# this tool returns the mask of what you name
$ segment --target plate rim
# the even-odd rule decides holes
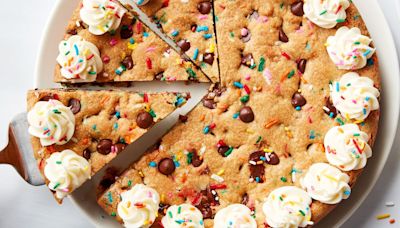
[[[385,140],[384,150],[385,152],[377,164],[378,168],[372,171],[367,167],[363,172],[369,171],[375,173],[373,178],[364,189],[363,193],[359,196],[357,201],[353,201],[350,206],[350,211],[348,211],[333,223],[333,227],[338,227],[344,224],[354,213],[361,205],[370,194],[381,174],[393,147],[395,137],[397,132],[400,108],[400,97],[398,89],[400,86],[400,74],[398,57],[392,33],[385,18],[380,6],[376,0],[353,0],[362,15],[361,2],[369,7],[374,9],[374,21],[377,18],[385,23],[380,24],[380,30],[387,34],[385,45],[385,50],[392,49],[392,62],[398,63],[391,66],[391,70],[387,64],[380,60],[387,58],[382,56],[378,48],[377,52],[380,62],[380,70],[382,85],[382,91],[385,96],[382,100],[387,100],[386,96],[389,94],[395,100],[381,109],[381,118],[379,124],[376,144],[382,143]],[[43,30],[36,61],[34,75],[34,84],[35,88],[46,87],[46,83],[50,83],[56,87],[60,85],[48,81],[43,83],[43,75],[49,73],[48,69],[49,63],[45,61],[48,52],[47,47],[51,40],[56,38],[51,33],[56,24],[57,19],[60,13],[65,13],[63,9],[64,4],[75,4],[75,1],[65,0],[57,0],[49,16],[44,30]],[[99,219],[92,216],[77,203],[72,196],[70,198],[74,206],[79,209],[92,224],[99,226],[100,224]],[[391,123],[390,132],[383,132],[383,124],[391,120],[381,120],[384,115],[392,116],[392,121],[395,121],[395,124]],[[383,83],[383,77],[390,77],[383,72],[395,72],[394,78],[396,82],[389,86]],[[397,86],[397,91],[385,91],[385,87],[389,88],[391,86]],[[369,32],[379,29],[372,29],[368,22],[365,22]],[[336,212],[331,212],[328,216],[321,221],[322,222]],[[383,134],[386,134],[385,139],[381,139]],[[400,9],[400,5],[398,2],[397,9]],[[365,21],[369,18],[361,17]],[[389,109],[388,105],[395,106]],[[377,41],[374,45],[378,46]],[[364,173],[360,178],[366,175]],[[390,110],[392,113],[387,114]],[[378,147],[375,145],[374,148]]]

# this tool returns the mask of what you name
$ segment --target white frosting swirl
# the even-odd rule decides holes
[[[343,26],[338,29],[335,35],[328,37],[326,45],[327,47],[327,51],[331,59],[336,65],[339,69],[350,70],[360,69],[366,66],[367,62],[367,59],[371,58],[374,53],[375,53],[375,49],[369,46],[372,41],[369,37],[362,35],[359,28],[350,28]]]
[[[41,101],[37,102],[34,106],[28,113],[27,118],[29,125],[29,133],[34,136],[39,138],[42,146],[49,146],[54,144],[61,145],[66,144],[72,137],[74,133],[75,129],[75,119],[74,115],[70,109],[57,100],[51,100],[47,101]]]
[[[122,193],[121,196],[122,200],[117,207],[118,214],[124,222],[124,226],[128,228],[146,228],[151,226],[154,222],[158,214],[160,199],[159,195],[156,190],[150,187],[146,186],[142,184],[136,184],[133,188],[129,190]]]
[[[61,67],[61,73],[63,77],[72,81],[77,82],[91,82],[96,80],[97,74],[103,70],[103,63],[100,57],[100,53],[97,47],[93,44],[85,40],[81,37],[77,35],[73,35],[68,40],[62,41],[59,45],[59,54],[57,60]]]
[[[334,165],[341,169],[345,171],[356,170],[364,168],[366,164],[368,158],[372,156],[372,150],[368,144],[369,136],[364,132],[359,129],[358,125],[354,124],[346,124],[341,126],[337,126],[330,129],[325,136],[324,141],[325,150],[326,156],[330,164]]]
[[[361,77],[356,72],[350,72],[343,75],[339,81],[333,82],[330,86],[330,93],[333,104],[340,113],[347,119],[354,119],[358,121],[362,121],[367,118],[371,111],[379,109],[379,103],[378,98],[380,94],[378,89],[374,87],[374,81],[367,77]]]
[[[65,151],[52,153],[50,157],[46,161],[44,169],[44,174],[49,181],[48,187],[55,192],[57,198],[61,199],[70,193],[83,184],[86,180],[90,179],[91,173],[91,168],[89,163],[86,159],[81,156],[77,155],[74,151],[70,150],[63,150]]]
[[[302,187],[306,189],[310,197],[323,203],[330,204],[335,204],[339,203],[343,199],[347,199],[351,193],[351,189],[348,184],[350,179],[348,175],[342,172],[337,168],[325,163],[314,163],[308,170],[304,177],[300,181]]]
[[[251,213],[252,213],[250,209],[246,206],[242,204],[232,204],[227,207],[222,209],[217,212],[214,218],[214,228],[257,228],[257,224],[255,220],[252,216]]]
[[[113,0],[83,0],[82,7],[80,11],[80,16],[83,22],[89,26],[89,32],[95,35],[101,35],[107,32],[113,31],[117,30],[120,25],[122,18],[127,11],[127,10]]]
[[[284,186],[276,189],[270,193],[265,202],[263,206],[263,211],[266,217],[266,221],[269,226],[274,227],[284,228],[295,227],[305,227],[314,223],[311,220],[311,212],[310,205],[312,202],[312,200],[308,194],[303,190],[297,187],[293,186]]]
[[[350,5],[349,0],[323,0],[325,1],[317,0],[306,0],[304,4],[303,8],[305,16],[311,21],[317,25],[323,28],[331,28],[335,27],[338,22],[343,22],[346,18],[346,10]]]
[[[202,213],[195,207],[189,204],[182,204],[180,205],[174,205],[169,207],[167,211],[165,216],[162,219],[162,224],[164,227],[171,228],[202,228],[204,227],[204,223]]]

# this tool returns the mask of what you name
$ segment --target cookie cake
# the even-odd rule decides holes
[[[125,227],[305,227],[318,223],[342,201],[351,197],[351,190],[370,158],[378,127],[380,86],[379,64],[372,40],[356,6],[349,0],[148,0],[84,0],[79,3],[68,24],[65,37],[60,43],[54,81],[72,86],[79,84],[147,81],[160,80],[211,83],[202,100],[189,114],[180,117],[175,126],[143,155],[123,171],[108,175],[94,194],[100,207]],[[28,95],[29,121],[35,155],[48,186],[59,202],[80,186],[156,123],[185,103],[190,96],[183,93],[159,93],[111,91],[89,91],[80,88],[29,91]],[[138,13],[148,16],[148,20],[138,17]],[[157,37],[161,31],[166,37]]]

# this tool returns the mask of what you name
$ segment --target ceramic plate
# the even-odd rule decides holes
[[[397,126],[399,110],[399,71],[397,54],[389,27],[376,0],[353,0],[357,6],[367,25],[375,44],[380,62],[382,81],[381,106],[381,120],[373,157],[368,160],[368,165],[353,190],[350,199],[344,201],[316,227],[337,227],[343,224],[361,204],[368,195],[379,177],[391,150]],[[80,0],[58,0],[44,32],[38,56],[35,75],[35,87],[40,88],[60,87],[52,81],[56,57],[58,53],[58,44],[63,37],[65,28],[69,19]],[[130,146],[113,161],[110,165],[124,169],[161,136],[175,123],[178,114],[184,114],[196,105],[204,94],[208,84],[195,84],[187,85],[180,83],[169,84],[156,82],[157,83],[137,83],[128,90],[143,91],[190,91],[193,98],[189,103],[156,126],[136,143]],[[79,209],[98,227],[119,227],[113,218],[105,214],[97,204],[95,198],[96,186],[105,170],[102,170],[73,194],[70,198]]]

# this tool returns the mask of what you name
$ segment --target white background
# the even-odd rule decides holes
[[[25,111],[25,99],[26,91],[33,88],[33,75],[35,62],[41,35],[48,17],[55,3],[55,0],[8,1],[2,0],[0,19],[1,24],[0,41],[0,141],[0,148],[5,147],[7,140],[7,125],[13,115]],[[66,199],[61,207],[53,200],[51,195],[45,187],[33,187],[25,183],[11,167],[4,165],[0,165],[0,227],[12,228],[17,227],[92,227],[88,220]],[[356,213],[343,227],[400,227],[400,216],[399,212],[400,202],[400,151],[390,154],[389,160],[380,179],[372,192]],[[393,32],[398,41],[398,48],[400,48],[400,17],[400,13],[398,0],[378,0],[381,4]],[[382,213],[389,213],[398,221],[391,226],[387,220],[376,221],[375,216]],[[384,206],[387,201],[393,201],[397,206],[390,208]]]

